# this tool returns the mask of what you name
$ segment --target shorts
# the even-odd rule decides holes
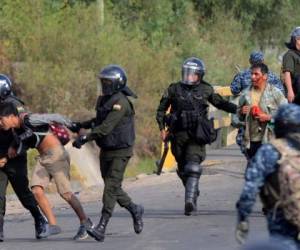
[[[33,171],[31,182],[31,187],[36,186],[40,186],[46,188],[50,182],[53,177],[53,181],[54,180],[59,194],[62,195],[66,193],[71,192],[70,173],[70,158],[68,153],[63,146],[49,150],[43,154],[38,157],[38,161]]]

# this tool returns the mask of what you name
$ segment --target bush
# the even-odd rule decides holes
[[[164,89],[172,82],[180,79],[181,64],[186,57],[195,56],[202,58],[207,66],[206,81],[221,85],[228,85],[236,72],[235,65],[248,66],[248,56],[255,43],[250,36],[251,32],[250,27],[240,22],[233,11],[221,9],[217,6],[208,16],[204,9],[195,8],[194,1],[178,0],[152,1],[132,0],[121,1],[109,0],[105,1],[105,9],[104,24],[100,21],[97,1],[64,1],[64,5],[57,1],[23,0],[2,0],[0,10],[0,42],[0,71],[8,73],[14,68],[15,86],[20,96],[33,112],[59,112],[78,120],[84,115],[94,113],[94,106],[99,90],[97,76],[100,69],[107,64],[118,64],[124,67],[128,74],[128,85],[140,96],[134,102],[136,110],[137,138],[136,153],[140,156],[152,156],[160,151],[159,131],[155,119],[156,109]]]

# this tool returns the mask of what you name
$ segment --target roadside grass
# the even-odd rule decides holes
[[[144,159],[140,159],[137,164],[130,164],[127,168],[125,174],[125,178],[135,177],[139,175],[140,174],[151,174],[156,170],[155,159],[153,158],[142,158]]]

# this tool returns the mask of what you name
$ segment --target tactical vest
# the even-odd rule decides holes
[[[264,186],[260,193],[261,200],[264,206],[267,210],[272,209],[278,205],[278,202],[282,199],[281,195],[284,195],[286,190],[281,190],[280,186],[285,188],[290,185],[285,182],[293,179],[293,183],[299,184],[294,181],[299,179],[294,173],[288,177],[283,175],[283,165],[285,168],[288,164],[282,159],[288,159],[294,163],[297,167],[298,165],[298,157],[295,163],[293,158],[296,154],[297,158],[299,153],[300,148],[299,139],[299,133],[291,133],[284,139],[274,139],[270,142],[276,149],[280,154],[280,158],[277,163],[278,165],[276,171],[269,175],[267,178]],[[295,149],[291,150],[287,145],[288,141],[294,145]],[[285,195],[290,197],[290,193]],[[298,191],[300,186],[297,186]],[[292,188],[293,192],[296,190]],[[299,196],[294,195],[295,198]],[[293,175],[293,178],[289,177]],[[280,206],[283,204],[279,204],[279,208]],[[300,171],[297,169],[298,173]]]
[[[125,115],[114,129],[107,135],[100,138],[96,139],[96,142],[98,146],[105,150],[113,150],[131,147],[134,145],[135,136],[134,119],[134,109],[132,104],[124,94],[119,92],[111,96],[103,96],[98,98],[96,108],[96,112],[97,112],[96,116],[95,127],[99,125],[105,120],[107,116],[113,109],[114,104],[121,98],[126,98],[130,105],[131,109],[131,113]]]
[[[265,184],[260,192],[260,196],[263,206],[263,210],[266,211],[273,210],[279,200],[280,189],[279,186],[278,171],[275,171],[275,172],[269,175],[266,180],[266,184]]]
[[[207,97],[204,95],[200,85],[190,86],[186,86],[180,83],[175,85],[174,96],[172,97],[171,110],[171,114],[176,117],[176,121],[174,125],[174,130],[179,130],[192,129],[196,127],[199,117],[207,117],[208,113]]]

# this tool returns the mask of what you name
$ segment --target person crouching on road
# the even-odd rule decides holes
[[[16,155],[28,150],[30,148],[36,148],[39,153],[39,159],[33,171],[31,182],[32,191],[36,198],[41,209],[46,216],[47,217],[54,216],[49,202],[45,194],[45,189],[50,182],[50,178],[54,179],[58,191],[60,195],[73,209],[80,221],[80,226],[78,232],[73,238],[75,240],[79,240],[87,238],[88,236],[84,225],[92,226],[92,222],[87,217],[82,207],[80,202],[72,192],[70,181],[70,160],[69,155],[59,140],[54,134],[50,132],[49,125],[44,123],[39,124],[39,117],[54,117],[63,124],[70,127],[72,122],[57,114],[27,114],[23,116],[19,115],[18,111],[15,106],[10,103],[5,103],[0,105],[0,125],[5,130],[13,129],[15,140],[15,147]]]
[[[78,123],[74,123],[74,127],[69,129],[74,132],[79,132],[80,128],[91,129],[91,132],[86,135],[79,136],[73,143],[74,147],[79,148],[84,144],[89,141],[95,140],[97,144],[101,149],[100,156],[100,168],[102,177],[104,181],[103,206],[100,221],[96,227],[88,227],[87,232],[98,241],[104,241],[105,235],[106,227],[113,212],[116,202],[129,211],[133,219],[134,231],[138,234],[142,232],[143,228],[143,223],[142,216],[144,212],[144,208],[140,205],[135,204],[128,195],[122,188],[122,182],[127,164],[133,153],[133,147],[135,139],[134,118],[134,110],[133,105],[128,98],[128,96],[137,97],[126,85],[127,81],[127,77],[124,69],[117,65],[109,65],[101,70],[99,77],[101,84],[103,95],[99,96],[96,105],[96,117],[88,121]]]

